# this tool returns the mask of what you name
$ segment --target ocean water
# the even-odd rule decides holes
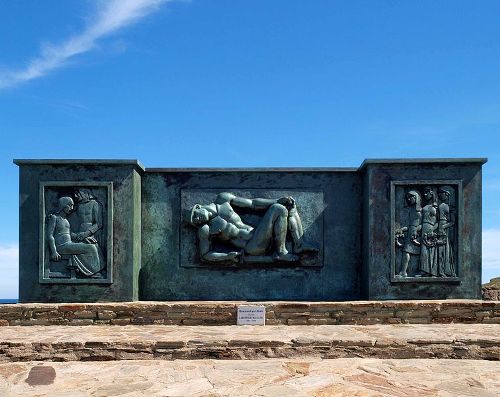
[[[18,303],[18,299],[0,299],[0,304]]]

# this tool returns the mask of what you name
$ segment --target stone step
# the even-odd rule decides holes
[[[51,397],[84,396],[187,396],[198,397],[235,396],[244,397],[257,396],[296,397],[319,396],[393,396],[397,397],[458,396],[493,397],[500,395],[500,384],[497,377],[500,372],[500,362],[472,360],[430,360],[426,359],[390,360],[352,358],[331,360],[311,359],[292,360],[284,359],[240,361],[202,360],[93,362],[49,363],[0,363],[0,396],[6,397],[23,396]]]
[[[97,327],[77,326],[73,327],[45,326],[22,327],[18,326],[2,327],[0,335],[0,361],[79,361],[175,359],[250,359],[307,357],[324,358],[372,357],[383,358],[450,358],[500,360],[500,325],[472,324],[440,324],[436,325],[379,325],[357,326],[342,325],[328,326],[214,326],[210,327],[196,326],[104,326]]]
[[[132,302],[110,303],[73,303],[47,304],[33,303],[0,305],[0,325],[111,325],[146,324],[184,325],[236,325],[237,310],[238,306],[250,304],[266,306],[266,325],[312,325],[399,324],[468,323],[500,324],[500,301],[462,300],[413,300],[411,301],[357,301],[335,302],[231,302],[227,301],[189,302]]]

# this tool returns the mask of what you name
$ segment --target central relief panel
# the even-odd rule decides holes
[[[253,189],[181,189],[181,210],[179,247],[181,267],[243,268],[254,267],[318,267],[323,265],[323,226],[324,194],[320,191],[308,191]]]

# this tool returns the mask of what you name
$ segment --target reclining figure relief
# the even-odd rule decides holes
[[[213,203],[205,204],[196,204],[189,211],[189,223],[198,229],[199,251],[200,259],[205,262],[216,263],[226,262],[237,263],[271,263],[280,262],[287,263],[299,262],[303,256],[312,255],[318,252],[318,248],[304,240],[304,231],[295,200],[290,196],[277,199],[255,198],[251,199],[238,197],[230,192],[219,193]],[[258,224],[253,226],[245,223],[240,214],[249,212],[260,215]],[[214,248],[215,244],[226,249]]]

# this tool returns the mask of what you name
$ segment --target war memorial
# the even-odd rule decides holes
[[[146,168],[137,160],[14,160],[20,169],[19,304],[0,307],[0,362],[25,362],[35,370],[37,362],[114,361],[129,360],[162,361],[207,359],[242,360],[302,360],[298,367],[283,365],[287,372],[302,376],[301,364],[313,369],[313,359],[383,358],[409,362],[414,359],[473,359],[476,370],[488,360],[500,361],[500,302],[481,300],[481,174],[486,158],[404,159],[366,160],[357,168],[298,168],[194,169]],[[427,365],[428,374],[448,368],[451,396],[458,380],[474,369],[459,370],[457,360]],[[193,385],[168,395],[191,395]],[[218,370],[227,374],[236,369],[217,362]],[[492,371],[489,380],[494,381],[494,369],[485,366],[481,371]]]
[[[481,168],[485,159],[367,160],[357,169],[145,169],[138,161],[90,160],[15,160],[20,169],[20,302],[89,302],[211,300],[330,301],[408,299],[479,299],[481,286]]]

